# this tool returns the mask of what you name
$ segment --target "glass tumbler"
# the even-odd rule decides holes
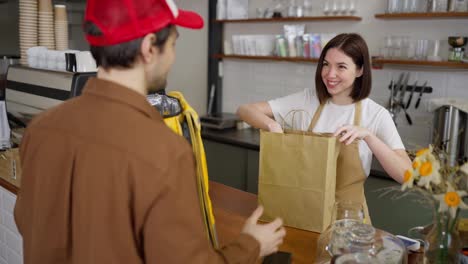
[[[415,57],[416,59],[421,60],[426,60],[427,55],[428,51],[428,45],[429,41],[427,39],[425,40],[417,40],[416,44]]]
[[[332,223],[339,220],[349,219],[356,220],[360,222],[364,222],[364,211],[363,206],[361,203],[350,201],[339,201],[334,204],[334,207],[332,217]]]

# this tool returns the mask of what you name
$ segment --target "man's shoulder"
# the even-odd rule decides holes
[[[49,126],[57,123],[58,120],[63,119],[64,121],[67,120],[67,114],[71,106],[75,104],[78,98],[72,98],[58,105],[45,110],[37,115],[27,124],[28,130],[33,130],[39,127],[44,126]]]

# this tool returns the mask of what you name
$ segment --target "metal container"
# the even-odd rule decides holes
[[[439,108],[435,111],[434,122],[434,128],[432,140],[435,146],[439,147],[448,154],[449,164],[452,166],[468,161],[468,114],[455,107],[448,105]]]

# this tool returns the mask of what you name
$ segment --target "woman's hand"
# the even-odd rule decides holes
[[[337,129],[337,130],[334,134],[335,137],[340,137],[339,140],[341,142],[345,142],[346,146],[352,143],[355,139],[364,139],[368,136],[371,135],[371,132],[365,128],[355,126],[351,125],[346,125]]]
[[[280,124],[274,121],[267,125],[268,127],[268,131],[270,132],[279,133],[283,133],[283,130]]]

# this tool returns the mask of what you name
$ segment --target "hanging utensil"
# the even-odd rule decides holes
[[[416,89],[418,81],[416,81],[413,86],[411,90],[410,95],[405,108],[408,109],[411,103],[415,89]]]
[[[398,80],[393,90],[392,96],[395,97],[396,97],[400,87],[402,84],[405,74],[403,71],[399,76]]]
[[[412,119],[408,113],[404,105],[402,104],[404,103],[401,103],[401,107],[403,110],[406,118],[409,125],[412,125],[413,124]]]
[[[415,109],[417,109],[419,107],[422,95],[424,92],[427,86],[427,81],[426,81],[421,88],[417,101],[415,105]]]
[[[407,89],[409,79],[410,77],[410,73],[408,72],[403,82],[403,84],[400,88],[399,102],[402,106],[403,108],[403,103],[406,92],[406,87]]]

